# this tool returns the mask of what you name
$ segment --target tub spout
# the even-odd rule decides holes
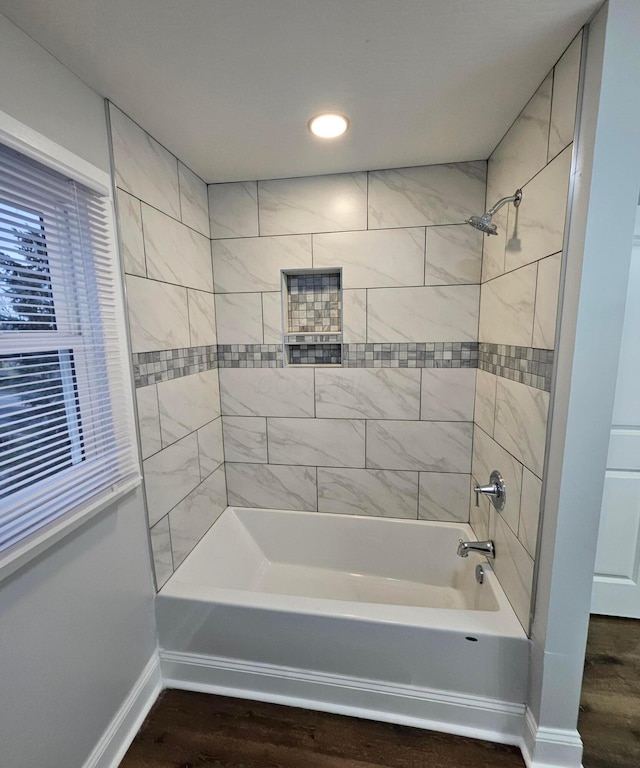
[[[458,556],[465,558],[468,556],[469,552],[475,552],[479,554],[484,555],[489,558],[495,558],[495,547],[493,541],[489,540],[485,541],[465,541],[460,538],[457,550]]]

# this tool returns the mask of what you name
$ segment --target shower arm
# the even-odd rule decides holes
[[[506,204],[510,202],[514,202],[514,207],[518,207],[522,199],[522,190],[518,189],[512,196],[505,197],[501,199],[491,208],[487,211],[483,218],[485,217],[490,219],[498,210]]]

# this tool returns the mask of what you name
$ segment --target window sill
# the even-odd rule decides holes
[[[115,503],[138,487],[143,479],[137,476],[113,488],[92,501],[66,514],[60,519],[55,521],[48,526],[36,532],[24,542],[20,543],[0,556],[0,583],[20,569],[25,566],[96,516],[107,508]]]

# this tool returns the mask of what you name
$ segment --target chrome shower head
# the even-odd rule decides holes
[[[497,227],[491,220],[494,214],[504,205],[509,202],[513,202],[514,207],[518,207],[522,199],[522,189],[517,189],[513,196],[505,197],[500,200],[482,216],[472,216],[465,222],[488,235],[497,235]]]

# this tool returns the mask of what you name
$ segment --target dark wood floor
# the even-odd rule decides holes
[[[583,768],[640,768],[640,621],[599,616],[591,616],[584,675],[581,708],[578,727],[585,745]]]
[[[166,691],[155,705],[121,764],[121,768],[426,768],[523,768],[524,763],[518,749],[484,742],[399,726],[249,701],[178,691]],[[602,617],[591,617],[579,727],[585,745],[584,768],[640,768],[640,622]]]

